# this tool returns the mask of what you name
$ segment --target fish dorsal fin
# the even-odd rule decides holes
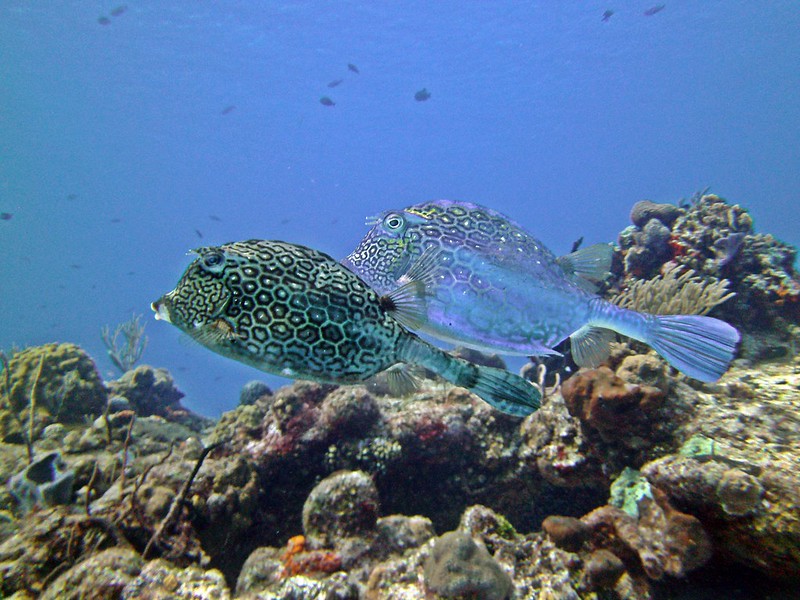
[[[441,248],[437,247],[429,247],[415,260],[411,263],[406,271],[397,281],[401,285],[411,281],[415,281],[422,284],[427,292],[436,284],[439,278],[437,270],[441,263],[443,258],[443,252]]]
[[[609,244],[595,244],[560,257],[556,261],[563,270],[569,275],[573,275],[585,281],[593,283],[602,281],[609,275],[613,256],[613,247]]]
[[[610,344],[615,338],[615,332],[609,329],[602,328],[585,325],[570,336],[572,357],[576,364],[582,367],[594,368],[598,366],[608,357],[610,350]]]

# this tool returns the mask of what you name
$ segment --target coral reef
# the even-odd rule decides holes
[[[682,312],[699,312],[711,309],[711,315],[727,321],[744,332],[741,354],[750,359],[763,359],[789,355],[797,341],[797,326],[800,322],[800,276],[795,269],[797,250],[768,234],[756,233],[751,215],[746,210],[711,193],[694,198],[682,208],[673,207],[667,219],[659,220],[657,211],[648,204],[637,203],[631,216],[634,225],[620,233],[615,272],[608,294],[626,305],[655,312],[678,310]],[[724,301],[726,290],[736,295]]]
[[[561,382],[539,364],[526,367],[546,392],[540,410],[521,420],[497,412],[465,390],[419,376],[419,389],[396,398],[383,385],[340,387],[300,381],[273,392],[259,382],[245,385],[238,406],[214,422],[186,411],[170,374],[164,370],[143,365],[104,385],[91,358],[74,345],[52,344],[13,352],[0,378],[0,550],[0,596],[20,598],[180,598],[430,600],[434,597],[599,599],[603,598],[792,597],[800,580],[800,454],[800,358],[793,356],[794,290],[793,250],[753,231],[750,215],[714,196],[702,196],[681,207],[645,204],[635,207],[635,225],[623,234],[610,294],[671,284],[670,295],[732,320],[746,331],[745,356],[718,383],[700,383],[675,373],[655,354],[634,343],[615,343],[605,364],[595,369],[560,370]],[[722,293],[722,279],[737,296],[711,308],[709,289]],[[746,324],[741,299],[755,316]]]

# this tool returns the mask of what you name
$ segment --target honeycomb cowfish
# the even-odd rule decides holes
[[[413,322],[416,314],[425,314],[419,303],[420,294],[412,293],[418,284],[412,281],[381,297],[358,277],[328,255],[306,247],[278,241],[252,240],[193,250],[198,256],[189,266],[175,288],[151,304],[157,318],[171,323],[194,339],[215,352],[267,372],[284,376],[334,383],[350,384],[361,382],[382,371],[402,372],[402,363],[424,366],[456,385],[468,389],[497,409],[516,416],[526,416],[538,408],[541,394],[533,384],[505,370],[480,366],[447,354],[410,332],[397,318]]]
[[[559,258],[520,226],[494,210],[464,202],[437,200],[383,213],[367,222],[374,226],[343,263],[379,293],[393,289],[412,276],[422,285],[426,315],[417,329],[444,340],[494,352],[533,356],[557,354],[552,348],[569,337],[574,361],[581,366],[596,366],[605,359],[616,332],[648,344],[678,370],[695,379],[708,382],[717,380],[727,369],[739,339],[739,332],[727,323],[711,317],[692,315],[657,316],[621,308],[595,295],[592,281],[601,280],[611,261],[611,246],[595,245]]]

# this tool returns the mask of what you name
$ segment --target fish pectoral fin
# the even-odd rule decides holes
[[[424,285],[417,281],[408,281],[388,294],[383,296],[379,300],[380,305],[398,321],[403,325],[411,329],[416,329],[427,323],[427,310]]]
[[[412,366],[406,363],[400,363],[391,367],[385,371],[388,388],[391,395],[395,397],[404,397],[412,394],[421,388],[421,379],[413,373]]]
[[[585,325],[570,336],[572,357],[576,364],[582,367],[594,368],[598,366],[608,357],[610,350],[610,343],[615,340],[616,333],[609,329],[589,326]]]
[[[429,248],[421,255],[397,281],[399,287],[381,298],[381,305],[406,327],[413,329],[417,329],[427,323],[427,298],[433,294],[433,288],[438,279],[437,269],[441,259],[442,251],[438,248]]]
[[[613,249],[611,245],[599,243],[589,246],[558,258],[557,263],[568,275],[572,275],[578,278],[577,282],[586,281],[590,283],[602,282],[610,273],[613,256]]]
[[[190,336],[202,344],[208,346],[220,346],[227,345],[232,341],[239,339],[239,335],[235,333],[232,326],[228,322],[220,318],[196,328]]]

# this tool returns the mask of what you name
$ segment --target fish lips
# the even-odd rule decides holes
[[[151,309],[154,311],[156,320],[162,320],[166,322],[171,323],[171,321],[167,304],[167,297],[166,295],[151,303]]]

